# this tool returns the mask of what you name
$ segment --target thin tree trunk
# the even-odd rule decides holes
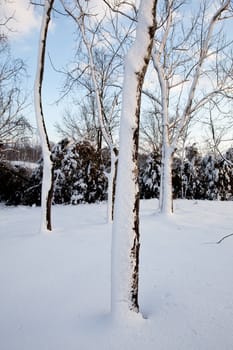
[[[114,219],[114,211],[115,203],[116,187],[117,172],[118,166],[118,152],[116,151],[117,158],[116,156],[115,161],[114,173],[112,191],[113,189],[112,198],[112,222]]]
[[[169,16],[168,24],[166,32],[160,48],[157,54],[153,54],[153,63],[158,75],[159,82],[161,91],[162,103],[162,158],[161,165],[160,188],[159,205],[159,209],[161,213],[168,214],[172,212],[172,192],[171,169],[171,158],[172,154],[170,145],[169,134],[169,126],[168,103],[169,95],[167,81],[165,77],[165,72],[163,67],[160,63],[160,59],[161,51],[165,45],[166,39],[170,25],[171,16]]]
[[[139,312],[138,295],[139,267],[139,250],[140,246],[139,223],[139,197],[138,164],[139,127],[141,96],[142,87],[149,60],[150,60],[155,30],[155,24],[156,0],[149,0],[140,2],[138,21],[135,41],[127,55],[125,63],[122,109],[120,131],[120,144],[117,179],[115,208],[114,213],[112,244],[112,262],[111,307],[113,316],[121,315],[125,317],[128,311]]]
[[[44,7],[44,13],[41,28],[39,44],[38,56],[37,69],[34,88],[34,99],[36,118],[42,148],[43,164],[43,172],[42,187],[41,204],[42,210],[41,227],[41,231],[52,230],[51,215],[51,209],[53,193],[53,165],[52,161],[49,141],[44,119],[42,104],[42,85],[44,73],[46,43],[46,41],[52,8],[53,6],[54,0],[46,0]]]
[[[107,174],[108,180],[108,194],[107,213],[107,220],[110,224],[113,221],[114,211],[115,191],[115,189],[116,183],[115,185],[116,180],[117,164],[117,156],[115,148],[114,148],[112,149],[111,150],[111,165],[110,172],[111,173]]]

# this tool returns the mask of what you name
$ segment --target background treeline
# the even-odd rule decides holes
[[[98,151],[88,142],[71,143],[67,138],[53,146],[52,156],[54,164],[54,193],[53,200],[54,204],[68,204],[91,203],[107,199],[107,176],[110,166],[110,156],[107,149]],[[233,148],[228,149],[223,155],[209,154],[202,155],[195,144],[185,148],[182,158],[175,154],[172,168],[173,198],[220,200],[233,200],[233,170],[232,166],[233,158]],[[40,205],[42,174],[42,158],[38,161],[33,170],[24,165],[15,164],[3,158],[0,162],[0,201],[4,202],[8,205]],[[161,160],[161,156],[157,151],[147,155],[142,153],[140,156],[140,194],[142,199],[159,198]]]

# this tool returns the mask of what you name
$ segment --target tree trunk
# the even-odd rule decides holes
[[[53,6],[54,0],[45,0],[44,13],[41,28],[39,44],[38,56],[37,69],[34,88],[34,99],[36,118],[42,148],[43,164],[43,172],[42,187],[41,204],[42,210],[41,227],[41,231],[52,231],[51,216],[51,209],[53,193],[53,165],[52,161],[51,156],[50,146],[45,124],[42,105],[42,85],[44,72],[45,58],[46,41],[52,8]]]
[[[122,109],[120,131],[120,144],[117,179],[113,229],[112,240],[112,262],[111,307],[113,316],[122,315],[124,318],[129,311],[139,312],[138,297],[139,263],[140,236],[139,234],[139,197],[138,164],[139,122],[140,116],[141,92],[144,78],[150,58],[155,30],[155,24],[156,0],[147,0],[140,3],[137,28],[135,41],[128,53],[126,58],[123,88],[123,94]]]

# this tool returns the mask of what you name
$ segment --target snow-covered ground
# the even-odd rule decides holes
[[[155,213],[156,201],[150,200],[141,202],[141,249],[140,272],[140,306],[144,319],[140,318],[112,321],[110,314],[110,267],[111,225],[106,223],[106,204],[70,206],[55,206],[53,210],[54,232],[50,234],[38,234],[40,223],[40,208],[18,207],[0,207],[0,350],[7,350],[183,350],[233,350],[233,235],[225,239],[219,244],[215,244],[224,236],[233,233],[233,202],[184,201],[180,200],[175,201],[175,214],[169,218],[165,218]]]

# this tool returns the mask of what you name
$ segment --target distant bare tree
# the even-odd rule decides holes
[[[22,89],[22,80],[26,74],[26,70],[24,62],[20,59],[16,59],[12,57],[10,47],[6,35],[0,35],[0,141],[5,144],[15,142],[15,140],[25,135],[32,128],[24,115],[24,111],[26,107],[26,97]]]
[[[98,126],[95,124],[98,119],[96,115],[95,100],[94,96],[92,95],[86,97],[82,102],[81,100],[79,105],[76,104],[70,108],[66,108],[63,114],[62,123],[56,123],[55,126],[59,135],[63,138],[67,138],[75,142],[85,141],[89,141],[97,150],[100,148],[100,143],[98,135]]]
[[[217,156],[219,156],[226,161],[228,165],[233,166],[233,163],[225,157],[224,152],[228,147],[232,145],[233,139],[233,126],[232,117],[231,113],[227,113],[226,111],[221,111],[221,114],[216,115],[215,106],[210,103],[206,111],[208,118],[205,122],[208,127],[208,137],[206,141],[208,149]]]

